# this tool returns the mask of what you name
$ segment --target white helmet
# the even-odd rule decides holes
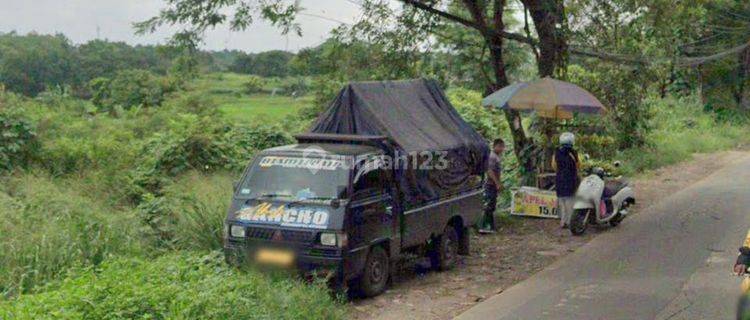
[[[560,135],[559,141],[560,145],[566,145],[573,146],[575,142],[575,137],[573,133],[569,132],[565,132]]]

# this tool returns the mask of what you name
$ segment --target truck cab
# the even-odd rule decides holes
[[[274,148],[260,152],[246,169],[235,190],[225,223],[225,251],[228,261],[235,263],[253,263],[296,268],[306,273],[319,273],[323,271],[334,276],[337,283],[346,283],[366,296],[374,296],[385,290],[393,262],[399,261],[406,252],[430,256],[433,263],[439,270],[452,267],[458,253],[468,253],[468,221],[476,218],[481,210],[481,200],[476,193],[443,203],[435,203],[422,209],[417,208],[405,209],[401,202],[394,168],[387,165],[387,149],[374,145],[368,145],[361,139],[347,142],[302,143]]]

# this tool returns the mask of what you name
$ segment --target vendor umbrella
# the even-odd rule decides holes
[[[606,110],[599,100],[587,91],[574,84],[547,77],[536,81],[527,83],[517,83],[506,87],[488,96],[482,100],[483,105],[503,109],[507,108],[518,110],[535,111],[540,117],[562,119],[571,119],[574,113],[599,114],[606,112]]]

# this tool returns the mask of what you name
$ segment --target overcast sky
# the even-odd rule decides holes
[[[133,22],[144,20],[157,14],[164,5],[164,0],[0,0],[0,32],[16,31],[20,33],[35,32],[44,34],[55,33],[63,33],[75,43],[82,43],[97,37],[114,41],[122,41],[133,44],[146,44],[163,43],[173,30],[161,30],[154,34],[143,36],[134,35],[132,26]],[[338,25],[335,21],[305,15],[298,18],[303,30],[303,38],[294,35],[282,36],[278,30],[259,20],[249,30],[241,32],[231,32],[225,27],[207,33],[203,47],[211,50],[234,49],[255,52],[277,49],[296,51],[302,48],[320,44],[327,36],[330,30]],[[306,8],[306,13],[348,22],[354,21],[359,13],[358,6],[347,0],[301,0],[302,7]]]

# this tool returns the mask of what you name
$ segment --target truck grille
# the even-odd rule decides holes
[[[274,240],[276,232],[280,232],[280,238],[278,241],[284,242],[305,243],[311,243],[315,238],[315,233],[308,231],[288,230],[284,230],[253,227],[247,227],[247,238],[263,240]]]

